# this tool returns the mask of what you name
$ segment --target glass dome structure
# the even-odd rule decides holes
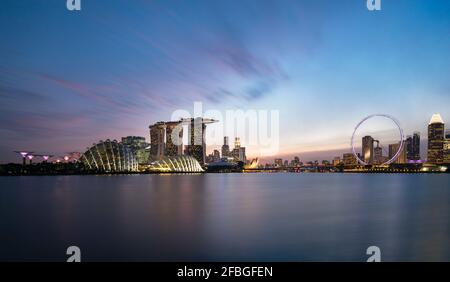
[[[129,172],[138,171],[138,164],[132,150],[127,146],[115,140],[112,141],[108,139],[105,141],[101,141],[89,148],[82,155],[80,159],[90,170],[93,170],[107,172]]]
[[[160,172],[202,172],[204,171],[198,161],[194,157],[185,155],[180,156],[166,157],[160,160],[156,160],[151,162],[149,166],[149,171]]]

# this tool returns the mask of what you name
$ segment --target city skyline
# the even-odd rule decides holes
[[[148,136],[132,136],[128,135],[117,139],[105,138],[99,140],[115,141],[121,139],[123,144],[135,149],[139,147],[143,149],[148,146],[148,154],[155,159],[160,159],[166,156],[172,156],[191,155],[202,164],[209,157],[216,157],[219,153],[219,158],[232,157],[244,162],[258,159],[262,162],[277,159],[298,159],[300,155],[272,155],[263,157],[259,156],[246,158],[245,144],[241,147],[241,137],[234,137],[234,148],[230,151],[229,136],[224,136],[222,145],[206,146],[206,124],[213,124],[220,121],[208,118],[183,118],[177,121],[159,121],[148,126],[149,132]],[[420,131],[415,131],[411,134],[404,134],[402,150],[395,163],[406,163],[406,160],[427,162],[430,151],[429,136],[434,136],[434,132],[429,130],[437,125],[440,131],[439,136],[441,144],[441,159],[448,161],[450,157],[444,153],[450,146],[450,129],[445,129],[445,123],[440,113],[432,114],[427,134],[422,135]],[[400,143],[394,139],[381,142],[370,135],[363,134],[361,145],[355,143],[355,148],[360,155],[360,159],[370,164],[381,164],[376,161],[377,149],[381,149],[378,156],[383,158],[384,162],[393,157],[398,150]],[[40,157],[44,161],[66,161],[75,159],[71,155],[76,154],[80,156],[81,152],[48,152],[40,151],[36,152],[29,150],[14,150],[16,157],[13,162],[17,162],[17,154],[21,155],[24,165],[26,158],[31,157],[27,161],[31,163],[34,157]],[[302,162],[326,161],[331,163],[338,157],[343,156],[341,160],[345,160],[345,155],[350,154],[351,147],[336,151],[322,151],[326,157],[322,157],[315,151],[302,154]],[[172,131],[181,125],[188,126],[185,128],[181,127],[178,132],[180,145],[175,145],[171,139]],[[190,152],[190,142],[199,142],[199,149],[200,155]],[[196,120],[203,124],[201,130],[194,125]],[[379,134],[386,136],[389,130],[383,130]],[[183,134],[189,138],[183,141]],[[369,148],[365,148],[367,144],[371,144]],[[372,144],[376,142],[377,148]],[[305,157],[308,153],[313,155]],[[372,131],[372,135],[378,135]],[[187,133],[182,133],[187,129]]]
[[[450,68],[450,60],[447,54],[450,47],[448,14],[450,10],[449,1],[404,1],[386,2],[379,13],[367,11],[365,1],[288,1],[203,2],[185,3],[181,1],[128,2],[112,1],[107,6],[101,1],[85,1],[82,12],[72,13],[53,1],[37,1],[33,4],[5,1],[0,12],[0,75],[1,163],[20,161],[14,151],[22,149],[58,153],[82,151],[93,143],[106,138],[117,139],[127,135],[147,136],[148,125],[159,120],[169,120],[172,112],[178,109],[190,110],[194,101],[202,101],[206,109],[276,109],[280,111],[280,157],[300,155],[304,159],[331,159],[348,151],[350,135],[355,124],[363,117],[375,112],[389,113],[399,118],[405,132],[421,131],[422,147],[426,143],[427,121],[435,112],[440,112],[444,121],[449,121],[450,83],[446,77]],[[247,158],[260,157],[253,148],[247,147]]]

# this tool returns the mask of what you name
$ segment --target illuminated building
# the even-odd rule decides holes
[[[406,148],[407,147],[403,146],[397,158],[393,163],[398,164],[403,164],[407,163],[407,159]],[[392,159],[399,150],[401,142],[397,143],[391,144],[389,146],[389,159]]]
[[[130,148],[133,152],[138,163],[139,164],[147,164],[150,156],[150,144],[146,142],[145,137],[137,136],[129,136],[125,137],[122,137],[122,144],[123,144]]]
[[[333,162],[332,161],[333,166],[338,166],[341,162],[341,161],[340,157],[334,157]]]
[[[205,163],[206,147],[205,141],[206,125],[212,123],[217,122],[216,120],[198,117],[196,118],[182,119],[182,123],[188,124],[189,128],[188,133],[188,143],[186,151],[187,154],[193,157],[202,165]]]
[[[233,151],[232,150],[231,155],[235,160],[236,161],[240,161],[246,163],[246,152],[245,147],[241,147],[240,139],[241,138],[237,137],[235,139],[235,145]]]
[[[344,166],[354,166],[358,165],[358,162],[356,158],[353,154],[354,153],[347,153],[343,154],[343,160]]]
[[[206,148],[204,140],[206,128],[206,124],[202,123],[202,118],[193,118],[187,120],[189,128],[188,133],[188,137],[187,154],[193,157],[201,164],[205,164],[205,152]]]
[[[138,164],[133,153],[131,148],[115,140],[112,141],[108,139],[105,141],[101,141],[98,143],[87,149],[87,151],[81,155],[80,160],[91,170],[106,172],[126,172],[137,171],[138,167]]]
[[[438,164],[443,163],[443,159],[444,157],[443,153],[444,147],[443,149],[444,143],[444,122],[439,114],[434,114],[432,117],[428,126],[428,151],[427,158],[429,163],[434,164]]]
[[[243,167],[246,169],[255,169],[259,167],[259,160],[260,159],[256,158],[254,159],[248,164]]]
[[[410,160],[415,161],[420,160],[420,132],[414,132],[413,136],[407,136],[405,143],[406,150],[407,160]]]
[[[150,150],[150,154],[152,158],[157,159],[161,159],[164,157],[165,149],[165,132],[166,126],[164,122],[157,122],[149,127],[150,131],[150,143],[151,145]]]
[[[214,150],[213,153],[209,154],[206,158],[206,163],[220,162],[219,161],[221,160],[220,153],[218,150]]]
[[[419,160],[421,159],[420,152],[420,132],[417,132],[417,131],[413,133],[412,146],[412,159],[410,160]]]
[[[384,161],[382,153],[382,147],[381,147],[377,145],[378,146],[374,148],[374,164],[378,164],[379,165],[383,163]]]
[[[445,139],[444,143],[444,147],[443,150],[444,148],[443,155],[444,153],[444,158],[443,162],[447,164],[450,164],[450,139]]]
[[[370,136],[366,136],[362,138],[362,149],[363,161],[367,163],[368,164],[372,164],[374,159],[373,152],[374,148],[373,145],[374,139]]]
[[[239,147],[239,161],[246,163],[247,162],[246,155],[246,148],[244,147]]]
[[[240,148],[241,143],[240,145],[240,139],[241,138],[237,137],[235,139],[235,149],[238,148]]]
[[[221,156],[220,157],[220,152],[218,150],[214,150],[213,153],[213,159],[215,162],[220,160]]]
[[[183,136],[183,131],[182,124],[179,120],[174,122],[166,122],[166,156],[177,156],[182,155],[183,151],[183,146],[182,142]]]
[[[298,156],[295,156],[293,162],[293,166],[295,166],[295,167],[300,165],[300,160]]]
[[[163,122],[161,121],[149,126],[150,130],[150,154],[153,159],[161,159],[165,156],[175,156],[182,155],[183,149],[182,139],[183,137],[182,122],[180,121]]]
[[[291,167],[296,167],[300,166],[300,161],[299,157],[295,156],[293,160],[291,160]]]
[[[137,136],[128,136],[126,137],[122,137],[121,140],[122,144],[123,144],[134,150],[136,150],[144,148],[148,146],[149,144],[145,141],[145,137]]]
[[[224,143],[221,150],[222,150],[222,157],[226,157],[230,156],[229,140],[227,136],[225,136],[224,139]]]
[[[406,150],[407,160],[412,160],[413,158],[413,137],[409,135],[408,135],[405,140],[404,147],[405,145]]]
[[[282,167],[283,165],[283,160],[280,158],[274,160],[275,167]]]

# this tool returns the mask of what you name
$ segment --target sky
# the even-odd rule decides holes
[[[356,124],[366,116],[376,113],[390,114],[398,119],[406,135],[419,130],[426,139],[426,128],[433,113],[440,113],[445,121],[450,121],[450,0],[382,0],[382,11],[368,11],[365,0],[270,1],[266,0],[186,0],[182,1],[122,0],[81,0],[82,11],[67,11],[65,0],[39,0],[29,1],[3,0],[0,6],[0,162],[20,161],[15,149],[58,154],[80,151],[100,140],[115,139],[130,135],[149,137],[148,126],[160,120],[169,120],[175,110],[193,111],[194,102],[201,102],[205,110],[275,110],[279,112],[279,150],[275,155],[289,157],[297,155],[303,160],[326,158],[349,151],[351,135]],[[256,146],[247,148],[247,156],[274,158],[262,155]],[[382,125],[374,123],[370,130],[387,130]],[[208,146],[210,150],[219,146]]]

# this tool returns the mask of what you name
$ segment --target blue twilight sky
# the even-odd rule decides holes
[[[439,111],[445,121],[450,121],[450,0],[382,0],[382,11],[368,12],[365,0],[295,0],[287,1],[273,0],[186,0],[182,1],[124,0],[82,0],[82,11],[68,12],[65,0],[3,0],[0,10],[0,162],[19,160],[12,150],[60,153],[83,150],[97,140],[132,135],[148,136],[148,125],[157,121],[170,119],[172,112],[178,109],[193,111],[193,101],[203,102],[204,109],[280,110],[280,156],[300,155],[301,159],[330,157],[348,150],[353,127],[364,117],[373,113],[386,113],[396,116],[408,134],[416,130],[426,134],[426,127],[432,114]],[[248,156],[258,156],[257,148],[248,148]]]

